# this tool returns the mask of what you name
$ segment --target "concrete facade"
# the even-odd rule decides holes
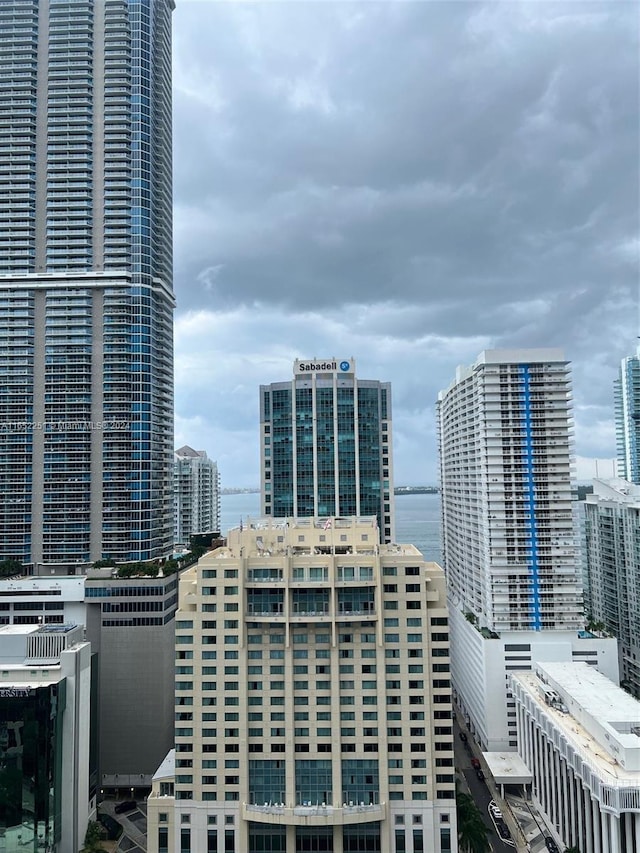
[[[409,545],[381,545],[375,518],[265,519],[229,533],[227,546],[211,552],[180,576],[180,605],[176,615],[175,768],[157,772],[148,804],[149,852],[184,850],[241,853],[268,849],[291,853],[298,849],[404,851],[431,850],[440,853],[457,850],[448,620],[443,572]]]
[[[494,637],[485,636],[456,609],[452,608],[450,614],[451,645],[459,652],[452,658],[451,667],[455,698],[471,731],[483,750],[490,752],[503,752],[517,749],[517,723],[514,700],[509,687],[511,674],[515,671],[533,669],[538,662],[554,661],[571,662],[584,661],[595,667],[615,684],[619,681],[617,642],[612,638],[599,638],[587,632],[556,631],[534,632],[502,632]],[[459,690],[456,685],[464,685]]]
[[[150,786],[152,776],[162,758],[173,743],[173,691],[174,635],[178,580],[177,574],[165,577],[86,579],[87,635],[99,657],[100,787],[105,788],[145,788]]]
[[[547,663],[537,666],[534,673],[513,673],[511,687],[516,703],[519,737],[519,754],[533,774],[534,799],[563,844],[577,847],[582,853],[634,853],[640,846],[640,704],[594,669],[584,664]]]
[[[73,625],[39,626],[5,625],[0,627],[0,763],[2,769],[3,809],[0,818],[0,846],[8,851],[23,849],[49,849],[58,853],[77,853],[84,840],[88,820],[95,816],[96,794],[90,783],[91,687],[91,645],[83,640],[83,629]],[[14,824],[9,817],[21,813],[15,810],[16,796],[22,799],[22,817]],[[18,790],[11,790],[11,768],[20,773]],[[38,797],[39,788],[44,788],[42,797]]]

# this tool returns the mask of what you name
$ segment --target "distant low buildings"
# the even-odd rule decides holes
[[[455,853],[457,846],[448,620],[444,575],[438,565],[426,562],[412,545],[380,545],[376,518],[334,518],[261,519],[229,532],[227,546],[212,551],[180,575],[180,602],[176,616],[175,747],[156,772],[148,805],[148,849],[150,853],[280,851],[316,850]]]
[[[617,638],[621,676],[624,686],[640,699],[640,546],[640,486],[621,479],[593,480],[593,494],[587,496],[584,505],[585,516],[586,566],[586,611],[591,621]]]
[[[204,450],[197,451],[186,445],[175,451],[174,474],[174,541],[176,545],[188,546],[193,535],[200,533],[220,533],[220,481],[217,463],[209,458]]]
[[[640,848],[640,703],[585,663],[540,663],[533,672],[519,672],[511,674],[511,690],[515,701],[518,729],[518,752],[532,774],[534,800],[562,843],[583,853],[632,853]]]
[[[92,700],[92,656],[90,644],[84,641],[83,628],[73,625],[14,625],[0,626],[0,848],[8,853],[23,850],[54,850],[58,853],[77,853],[83,843],[88,821],[95,813],[96,803],[95,746],[95,704]]]

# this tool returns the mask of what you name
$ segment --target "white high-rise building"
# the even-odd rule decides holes
[[[157,771],[148,803],[148,851],[178,853],[185,850],[236,853],[255,851],[356,851],[456,853],[457,846],[448,624],[444,575],[438,565],[425,562],[414,545],[380,545],[376,518],[262,518],[229,533],[226,546],[212,551],[180,575],[179,608],[176,616],[175,749]]]
[[[191,537],[198,533],[220,532],[220,523],[219,474],[216,462],[208,458],[206,451],[198,451],[186,445],[175,451],[174,476],[174,543],[181,545],[189,545]]]
[[[599,664],[616,681],[615,640],[597,640],[581,630],[584,624],[578,546],[572,496],[572,429],[570,368],[561,350],[553,349],[484,351],[472,366],[458,369],[452,385],[438,396],[443,552],[451,612],[452,678],[458,701],[483,747],[490,750],[514,749],[517,743],[513,703],[505,690],[508,671],[530,668],[536,660],[590,659]]]
[[[614,392],[617,456],[617,475],[636,484],[640,483],[640,347],[635,355],[623,358],[620,366],[618,378],[614,383]]]

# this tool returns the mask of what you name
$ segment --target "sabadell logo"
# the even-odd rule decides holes
[[[334,361],[325,361],[297,362],[297,370],[302,373],[307,372],[327,372],[339,370],[343,372],[349,371],[351,369],[351,365],[349,361],[345,360],[340,362]]]

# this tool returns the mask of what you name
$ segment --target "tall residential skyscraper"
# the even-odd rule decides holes
[[[36,570],[48,564],[76,564],[108,557],[118,560],[144,560],[165,555],[172,547],[172,426],[173,422],[171,32],[172,0],[0,0],[0,153],[3,165],[0,174],[0,512],[0,557],[15,557]]]
[[[176,615],[175,750],[157,771],[148,803],[148,851],[176,853],[183,850],[240,853],[251,851],[380,851],[387,853],[422,850],[443,853],[457,850],[455,788],[446,590],[443,572],[410,545],[379,545],[379,532],[375,518],[338,518],[327,528],[324,518],[253,519],[250,526],[229,531],[227,546],[210,552],[179,576],[179,608]]]
[[[516,747],[515,714],[506,690],[506,671],[529,667],[537,660],[569,660],[592,654],[600,664],[601,642],[614,667],[605,672],[616,681],[615,647],[579,634],[584,622],[576,529],[572,497],[572,433],[570,369],[560,349],[484,351],[470,368],[459,368],[454,383],[438,397],[443,549],[451,612],[452,678],[459,702],[482,744],[491,750]]]
[[[356,378],[354,359],[330,359],[326,360],[295,360],[293,380],[260,386],[262,515],[275,517],[344,516],[377,516],[383,542],[393,541],[395,533],[392,450],[391,389],[389,383]]]
[[[192,536],[198,533],[213,532],[220,533],[219,473],[216,462],[208,458],[206,451],[197,451],[186,445],[175,451],[174,474],[174,543],[188,546]]]
[[[618,377],[614,384],[614,395],[617,455],[617,476],[640,485],[640,348],[635,356],[630,356],[622,359]]]

